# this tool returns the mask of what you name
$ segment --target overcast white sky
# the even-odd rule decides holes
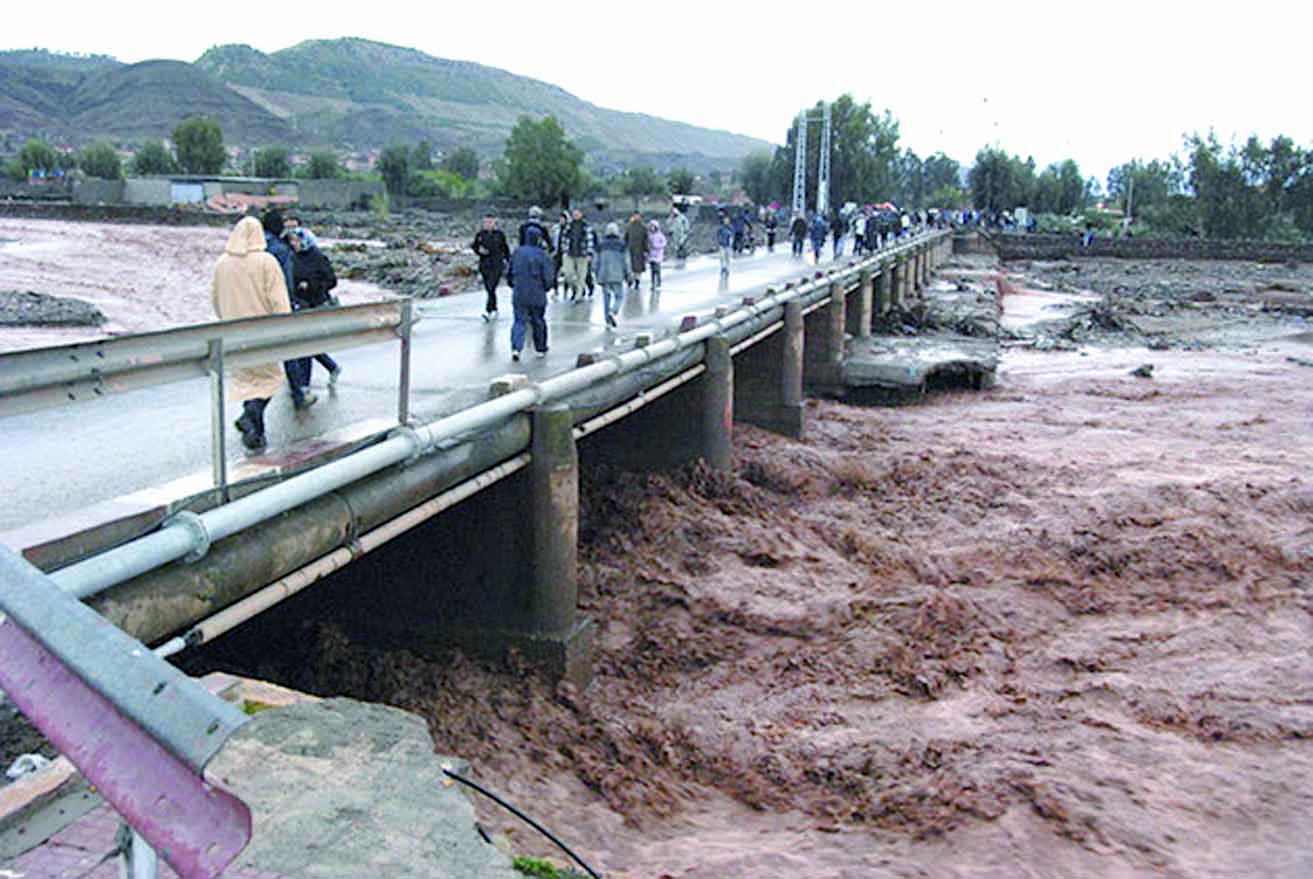
[[[283,4],[90,3],[76,0],[7,17],[0,47],[107,53],[129,63],[159,57],[193,61],[212,44],[245,43],[268,53],[308,39],[356,36],[414,48],[439,57],[470,60],[550,82],[596,104],[733,131],[780,143],[797,109],[849,91],[878,111],[888,108],[901,123],[902,143],[924,156],[940,150],[968,165],[978,148],[991,142],[1044,164],[1070,157],[1102,181],[1109,167],[1134,157],[1164,157],[1179,149],[1183,132],[1214,128],[1222,140],[1285,133],[1302,146],[1313,146],[1313,116],[1304,105],[1309,71],[1307,45],[1313,5],[1259,0],[1235,4],[1108,0],[1097,2],[902,2],[743,3],[731,0],[653,2],[470,2],[413,4],[328,0]],[[220,13],[208,21],[199,13],[208,7]]]

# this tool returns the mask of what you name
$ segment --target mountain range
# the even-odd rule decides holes
[[[224,45],[207,50],[194,64],[162,59],[127,65],[107,56],[75,56],[39,50],[0,51],[0,131],[19,139],[32,135],[79,145],[101,137],[129,144],[152,138],[167,138],[178,121],[192,113],[217,118],[229,144],[247,147],[278,144],[295,149],[318,147],[364,152],[396,142],[411,144],[426,138],[440,151],[467,144],[486,157],[496,156],[520,114],[554,115],[596,166],[648,163],[661,168],[684,164],[696,171],[736,166],[744,155],[770,147],[765,141],[646,115],[597,107],[551,84],[470,62],[440,59],[412,49],[354,38],[308,41],[267,55],[246,45]]]

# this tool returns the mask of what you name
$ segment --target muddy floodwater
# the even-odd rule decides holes
[[[943,394],[904,408],[863,408],[812,400],[803,443],[738,425],[733,476],[693,468],[659,475],[588,469],[582,488],[581,583],[583,610],[599,622],[595,677],[586,692],[452,658],[440,663],[352,646],[334,626],[302,624],[307,647],[275,673],[302,688],[389,701],[428,717],[438,750],[468,757],[484,781],[536,814],[608,876],[694,879],[826,877],[1305,877],[1313,875],[1313,597],[1313,368],[1313,346],[1299,319],[1233,300],[1213,319],[1192,311],[1181,335],[1156,326],[1157,351],[1111,339],[1043,351],[1013,337],[994,390]],[[1031,324],[1041,292],[1057,321],[1090,303],[1088,290],[1066,304],[1027,269],[950,265],[959,278],[1002,280],[1023,312],[1011,326]],[[518,852],[561,857],[531,830],[481,802],[480,816]],[[1232,276],[1266,268],[1217,266]]]
[[[1153,323],[1153,347],[1101,311],[1091,325],[1117,324],[1116,335],[1089,339],[1068,327],[1056,348],[1009,336],[994,389],[935,395],[916,405],[874,409],[810,400],[801,443],[737,424],[735,470],[727,476],[695,467],[654,475],[590,468],[581,487],[580,580],[582,610],[598,622],[595,678],[583,693],[522,670],[489,669],[455,655],[439,662],[354,646],[333,625],[304,621],[302,649],[258,670],[305,689],[389,702],[426,716],[438,751],[468,758],[480,780],[541,820],[608,877],[693,879],[1131,877],[1296,879],[1313,873],[1313,336],[1289,313],[1268,312],[1257,297],[1280,271],[1300,290],[1310,282],[1302,269],[1224,264],[1168,268],[1136,263],[1158,286],[1136,314]],[[1121,264],[1078,267],[1097,276],[1064,291],[1053,267],[976,264],[948,266],[965,283],[1002,283],[1008,331],[1097,302]],[[477,802],[483,826],[519,852],[566,860],[537,834],[494,807]],[[195,253],[217,253],[218,231],[176,230],[196,234]],[[1199,300],[1199,285],[1224,275],[1227,292]],[[1159,307],[1174,294],[1211,309]]]

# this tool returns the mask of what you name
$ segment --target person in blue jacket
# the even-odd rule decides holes
[[[295,289],[293,273],[293,258],[291,248],[282,238],[285,228],[284,219],[278,210],[270,209],[261,216],[267,250],[278,262],[283,272],[292,310],[297,311],[304,307],[292,293]],[[317,402],[317,396],[309,391],[309,386],[312,364],[311,357],[283,361],[295,411],[302,411]]]
[[[511,329],[512,360],[518,362],[525,343],[526,331],[531,328],[534,346],[539,357],[545,357],[548,351],[547,325],[545,319],[547,291],[554,286],[555,276],[554,263],[543,250],[543,240],[539,231],[531,226],[526,231],[524,244],[518,247],[513,254],[508,272],[508,280],[512,288],[513,323]]]
[[[721,213],[721,224],[717,230],[717,243],[719,248],[720,266],[720,273],[722,282],[728,279],[730,269],[731,253],[735,238],[735,234],[731,224],[731,219],[727,213]]]
[[[810,229],[810,237],[815,258],[815,263],[819,265],[824,244],[828,231],[828,225],[819,211],[814,213]]]

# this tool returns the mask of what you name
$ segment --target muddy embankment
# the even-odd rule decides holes
[[[310,690],[388,701],[428,717],[437,748],[469,758],[481,779],[532,810],[612,877],[1304,877],[1313,869],[1306,819],[1313,807],[1313,547],[1309,375],[1288,353],[1308,347],[1289,317],[1269,314],[1262,345],[1249,325],[1234,343],[1214,335],[1210,350],[1113,347],[1009,352],[995,390],[935,396],[921,406],[873,410],[812,401],[805,443],[736,425],[735,472],[632,473],[590,468],[582,489],[581,606],[600,623],[595,681],[583,694],[523,670],[495,671],[454,656],[440,663],[351,645],[334,626],[304,620],[289,655],[259,669]],[[522,852],[555,856],[549,845],[502,813],[480,806],[485,822]],[[1000,273],[1022,296],[1039,295],[1019,273]],[[1129,375],[1149,355],[1156,365],[1152,380]]]

